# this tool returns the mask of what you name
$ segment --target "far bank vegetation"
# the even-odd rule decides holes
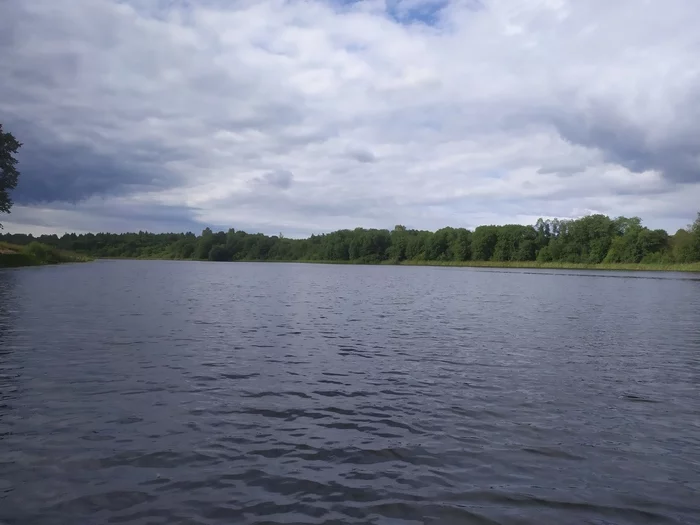
[[[118,234],[68,234],[61,236],[0,235],[0,240],[20,245],[30,245],[36,241],[54,248],[92,257],[174,259],[221,261],[290,261],[383,264],[419,264],[544,267],[583,267],[700,270],[700,213],[695,222],[671,235],[663,230],[646,228],[639,218],[611,217],[603,215],[592,215],[573,220],[538,220],[535,225],[485,225],[473,229],[447,227],[433,232],[397,226],[391,230],[358,228],[317,235],[304,239],[292,239],[279,235],[250,234],[232,229],[216,232],[208,228],[199,235],[192,233],[155,234],[146,232]]]

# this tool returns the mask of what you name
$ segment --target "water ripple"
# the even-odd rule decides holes
[[[698,524],[700,515],[700,405],[696,399],[700,380],[700,288],[697,281],[666,274],[628,276],[596,273],[247,264],[216,265],[115,260],[87,265],[0,272],[0,524],[351,524],[458,524],[523,525],[547,523],[578,525]]]

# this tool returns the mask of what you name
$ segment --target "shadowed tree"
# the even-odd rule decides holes
[[[10,133],[3,132],[2,124],[0,122],[0,213],[9,213],[13,203],[10,197],[9,192],[15,188],[18,181],[19,173],[16,168],[17,161],[15,156],[22,144]]]

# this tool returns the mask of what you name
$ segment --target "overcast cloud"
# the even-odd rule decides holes
[[[67,231],[200,231],[206,226],[299,236],[341,228],[406,226],[433,229],[447,225],[472,227],[485,223],[532,223],[540,216],[574,217],[593,212],[641,216],[647,225],[674,230],[691,222],[700,207],[700,2],[692,0],[391,0],[338,1],[252,0],[3,0],[0,10],[0,122],[23,143],[13,214],[0,218],[8,231],[63,233]]]

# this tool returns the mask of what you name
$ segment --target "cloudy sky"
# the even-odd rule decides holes
[[[10,232],[121,231],[200,231],[206,226],[298,236],[341,228],[406,226],[421,228],[533,222],[539,217],[574,217],[594,212],[642,217],[646,225],[674,230],[692,221],[700,204],[700,0],[1,0],[0,19],[0,122],[24,144],[20,157],[21,176],[12,214],[0,218]]]

